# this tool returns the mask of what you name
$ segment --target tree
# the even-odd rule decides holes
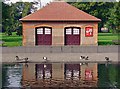
[[[19,20],[21,18],[31,13],[31,9],[33,8],[32,5],[32,3],[28,2],[20,2],[14,3],[8,4],[10,5],[3,3],[5,2],[2,2],[2,6],[3,10],[2,9],[3,17],[2,21],[3,27],[3,28],[6,34],[8,35],[12,35],[12,32],[18,31],[16,32],[19,33],[17,32],[22,33],[22,31],[21,24]],[[20,30],[21,32],[19,32]]]
[[[99,30],[102,26],[103,28],[106,23],[107,23],[108,19],[109,18],[111,13],[110,10],[111,9],[113,8],[114,4],[113,2],[70,2],[68,3],[78,8],[79,9],[84,11],[102,20],[99,24]]]
[[[32,3],[27,2],[26,1],[23,5],[22,17],[24,17],[29,14],[31,14]]]
[[[3,28],[7,35],[7,31],[8,32],[10,32],[11,27],[10,29],[11,24],[10,17],[11,19],[10,15],[11,16],[10,14],[11,10],[11,6],[8,5],[2,2],[2,30]],[[9,31],[8,31],[8,30],[9,30]]]
[[[112,30],[113,33],[119,33],[120,31],[120,9],[119,5],[120,7],[120,2],[115,2],[113,8],[111,8],[109,12],[112,12],[110,14],[110,18],[109,16],[108,20],[106,24],[108,28]]]

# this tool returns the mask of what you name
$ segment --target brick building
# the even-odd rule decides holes
[[[23,46],[27,46],[44,45],[60,46],[69,45],[97,45],[98,39],[97,41],[98,29],[98,22],[102,21],[101,20],[74,7],[70,5],[65,2],[53,2],[48,5],[37,11],[19,20],[22,22],[23,28]]]

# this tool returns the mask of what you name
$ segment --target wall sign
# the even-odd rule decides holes
[[[92,37],[93,35],[93,27],[86,27],[85,30],[85,36],[88,37]]]

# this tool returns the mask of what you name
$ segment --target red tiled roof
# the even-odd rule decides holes
[[[50,3],[50,4],[35,12],[29,15],[24,17],[25,18],[19,19],[22,21],[101,21],[101,20],[89,14],[88,14],[85,12],[76,8],[75,7],[70,5],[65,2],[54,2]]]

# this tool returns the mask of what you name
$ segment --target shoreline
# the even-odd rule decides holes
[[[118,61],[108,61],[110,62],[104,61],[91,61],[93,62],[89,61],[84,61],[86,62],[82,61],[80,61],[74,62],[76,61],[66,62],[59,61],[57,62],[50,62],[52,61],[48,62],[44,62],[46,61],[41,62],[33,61],[28,61],[27,63],[25,62],[3,62],[0,64],[28,64],[32,63],[37,64],[47,64],[51,63],[49,64],[59,63],[63,63],[67,64],[68,63],[72,64],[73,62],[73,64],[82,63],[93,63],[106,64],[106,63],[109,64],[119,64],[120,62],[120,61],[116,62]]]
[[[6,53],[2,54],[2,62],[16,62],[15,57],[17,56],[21,59],[28,58],[28,61],[33,62],[44,62],[46,61],[42,58],[45,57],[46,57],[49,63],[50,62],[105,62],[108,61],[104,58],[107,57],[109,58],[109,61],[115,62],[119,62],[119,57],[118,59],[119,54],[118,56],[119,53],[11,53],[7,54],[9,53],[4,54]],[[79,58],[82,56],[87,57],[88,57],[88,60]]]
[[[7,63],[11,62],[15,62],[16,61],[15,58],[17,56],[21,59],[28,58],[30,62],[45,62],[44,57],[46,57],[49,62],[106,62],[106,58],[110,59],[109,60],[109,61],[116,62],[120,62],[119,59],[119,46],[118,46],[112,45],[114,46],[46,46],[24,47],[11,47],[13,48],[7,47],[2,47],[1,62],[9,62]]]

